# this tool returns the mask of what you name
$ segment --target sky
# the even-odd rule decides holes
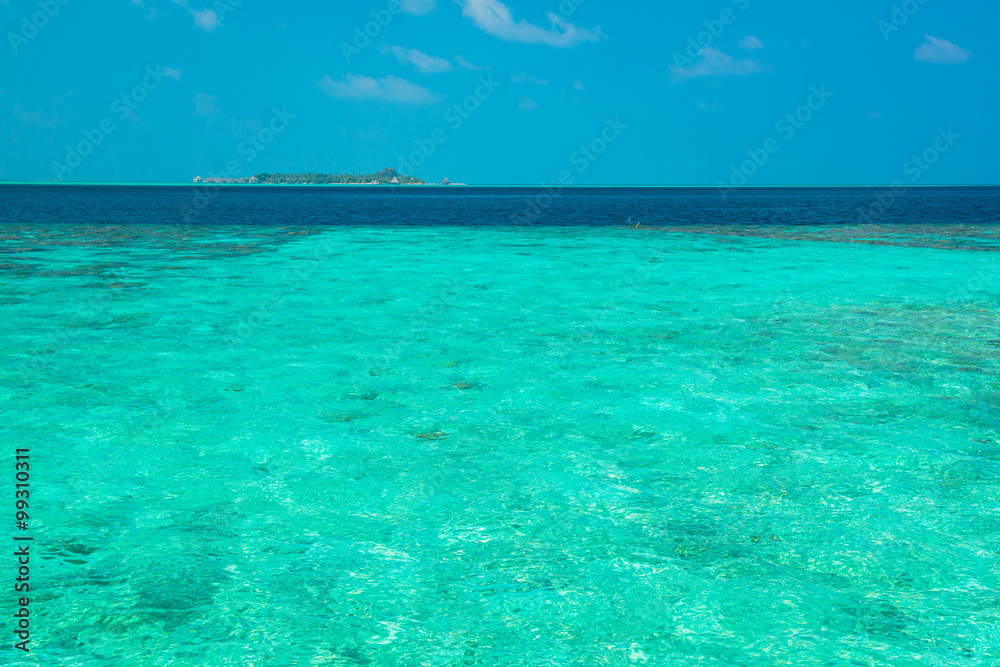
[[[771,186],[776,185],[1000,184],[1000,131],[997,123],[1000,3],[975,0],[846,0],[819,3],[790,0],[635,1],[577,0],[368,0],[313,2],[257,0],[103,0],[0,0],[0,181],[129,182],[189,182],[196,176],[246,177],[261,172],[371,172],[390,167],[433,183],[507,184]]]

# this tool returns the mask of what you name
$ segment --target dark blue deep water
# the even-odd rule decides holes
[[[722,193],[714,188],[525,188],[455,187],[451,188],[319,187],[120,186],[0,185],[0,223],[156,224],[339,225],[471,225],[622,226],[630,219],[645,225],[824,225],[852,223],[899,224],[992,224],[1000,220],[1000,187],[911,188],[897,195],[887,188],[791,188],[732,190]]]

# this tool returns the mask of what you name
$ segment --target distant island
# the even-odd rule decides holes
[[[395,169],[387,168],[373,174],[348,174],[296,173],[292,174],[270,173],[263,173],[247,178],[232,179],[211,177],[203,179],[199,176],[194,179],[194,183],[259,184],[323,185],[341,184],[348,185],[421,185],[426,184],[424,180],[400,174]]]

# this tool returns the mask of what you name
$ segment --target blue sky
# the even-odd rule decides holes
[[[0,0],[5,36],[0,55],[0,180],[188,182],[194,177],[225,173],[373,171],[394,166],[425,179],[487,184],[539,183],[709,185],[1000,183],[998,88],[998,3],[972,0],[846,0],[824,3],[752,0],[611,3],[601,0],[391,0],[318,3],[222,0],[105,0],[98,8],[81,0]]]

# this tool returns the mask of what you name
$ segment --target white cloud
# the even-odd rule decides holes
[[[924,34],[927,41],[916,49],[914,56],[916,60],[932,63],[949,64],[965,63],[972,56],[971,52],[956,45],[949,41]]]
[[[548,80],[539,79],[529,75],[523,70],[520,75],[514,74],[511,78],[513,83],[518,83],[529,82],[535,85],[542,86],[548,86],[549,84]]]
[[[182,71],[178,70],[165,66],[161,68],[163,72],[166,77],[179,81],[182,77]]]
[[[738,47],[748,51],[752,51],[764,48],[763,42],[755,36],[749,35],[738,42]]]
[[[411,64],[421,72],[426,73],[436,73],[452,71],[454,68],[448,60],[441,58],[428,55],[416,49],[407,49],[397,46],[383,47],[383,53],[392,52],[399,61],[404,64]]]
[[[601,36],[599,28],[595,31],[580,28],[566,21],[556,13],[550,13],[548,17],[552,25],[551,29],[545,29],[530,23],[525,19],[515,23],[510,8],[498,0],[456,0],[463,8],[463,16],[470,18],[475,25],[489,34],[502,40],[532,44],[542,44],[562,48],[571,47],[585,41],[598,42]]]
[[[221,25],[218,15],[214,10],[210,9],[197,10],[192,8],[186,0],[172,0],[174,4],[186,8],[194,18],[195,25],[206,32],[211,32]]]
[[[674,65],[670,66],[672,74],[671,79],[672,83],[679,83],[691,78],[702,77],[743,76],[759,72],[763,70],[761,63],[753,59],[737,60],[722,52],[709,47],[701,50],[701,59],[689,66],[679,67]]]
[[[436,0],[402,0],[401,5],[402,12],[413,15],[425,15],[434,11],[437,7]]]
[[[205,10],[196,10],[192,11],[196,26],[207,32],[214,31],[220,24],[217,14],[214,10],[207,9]]]
[[[520,99],[518,105],[520,110],[525,111],[535,111],[538,107],[537,103],[529,98],[525,97]]]
[[[195,107],[194,114],[208,118],[222,113],[221,108],[217,105],[218,97],[202,92],[194,96]]]
[[[466,70],[473,71],[478,71],[483,69],[482,67],[475,65],[464,58],[464,57],[460,55],[456,57],[456,61],[461,68]]]
[[[342,81],[334,81],[329,75],[325,75],[317,84],[326,94],[336,99],[355,100],[375,100],[409,104],[428,104],[436,102],[436,97],[427,89],[403,79],[391,76],[378,79],[363,76],[351,75],[346,75]]]

